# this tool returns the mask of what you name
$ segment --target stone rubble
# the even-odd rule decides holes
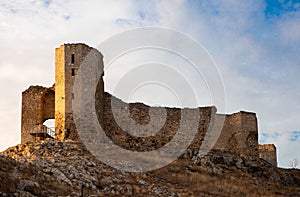
[[[38,171],[33,173],[40,173],[46,177],[51,177],[54,179],[53,184],[61,185],[65,187],[73,188],[78,191],[72,194],[71,196],[79,196],[82,187],[91,194],[100,195],[112,195],[130,196],[144,193],[153,196],[179,196],[173,192],[169,192],[167,188],[160,185],[161,184],[150,183],[141,178],[135,180],[132,173],[120,171],[109,167],[99,161],[87,151],[83,145],[79,143],[71,141],[66,142],[52,141],[44,141],[36,143],[29,143],[16,146],[8,149],[2,153],[3,156],[10,157],[23,165],[31,165],[36,167]],[[30,191],[41,187],[39,183],[27,179],[18,181],[16,188],[15,196],[35,196],[30,194]],[[48,194],[55,193],[50,191],[43,191]],[[0,196],[5,196],[2,192]],[[126,184],[121,184],[125,182]]]
[[[278,168],[275,168],[270,164],[262,160],[257,161],[222,152],[211,152],[204,157],[200,157],[197,153],[189,150],[184,154],[174,163],[162,169],[151,172],[143,173],[133,173],[117,170],[104,164],[98,160],[87,150],[83,144],[70,140],[62,142],[60,141],[51,140],[32,143],[22,144],[8,149],[0,154],[0,192],[0,196],[81,196],[82,188],[85,196],[194,196],[207,196],[218,194],[213,191],[200,192],[195,194],[190,190],[188,185],[177,184],[181,177],[205,176],[203,180],[213,177],[218,180],[225,176],[233,183],[239,180],[239,176],[246,174],[251,184],[257,187],[261,187],[267,185],[264,180],[272,181],[287,187],[299,188],[299,190],[292,190],[292,195],[300,191],[300,176],[296,176],[298,171],[294,175]],[[176,182],[168,181],[175,177]],[[261,193],[264,194],[273,194],[271,193]]]

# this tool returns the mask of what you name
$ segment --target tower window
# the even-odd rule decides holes
[[[75,76],[75,69],[73,68],[72,67],[71,72],[72,76]]]
[[[72,93],[72,99],[74,99],[74,93]]]
[[[75,62],[75,55],[73,53],[71,56],[71,63],[74,64]]]

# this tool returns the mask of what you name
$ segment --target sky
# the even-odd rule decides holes
[[[90,0],[83,1],[75,0],[60,1],[56,0],[9,0],[0,2],[0,99],[0,151],[20,143],[21,113],[21,93],[31,85],[40,85],[51,87],[54,82],[54,65],[55,49],[64,43],[75,43],[82,42],[95,47],[112,36],[129,29],[152,26],[171,29],[185,34],[203,46],[215,62],[222,78],[226,96],[226,113],[234,113],[242,110],[256,113],[258,118],[259,138],[259,143],[274,143],[277,148],[279,166],[288,168],[293,158],[300,160],[300,84],[300,70],[300,1],[280,0],[252,0],[248,1],[226,0],[221,1],[195,0],[174,0],[170,1],[156,0],[112,0],[108,1]],[[113,92],[113,84],[121,75],[112,68],[105,72],[106,91]],[[151,104],[151,95],[136,94],[136,97],[142,101],[147,98],[147,102]],[[157,105],[172,105],[169,99],[155,101]],[[125,71],[131,68],[124,66]],[[152,87],[153,91],[160,91]]]

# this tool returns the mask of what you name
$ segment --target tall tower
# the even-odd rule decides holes
[[[56,138],[60,140],[69,139],[77,140],[78,136],[75,125],[73,120],[72,105],[72,99],[74,99],[73,88],[74,81],[76,77],[78,70],[85,58],[92,50],[96,51],[97,55],[97,61],[99,65],[99,70],[103,71],[103,57],[101,53],[95,49],[88,46],[84,44],[65,44],[56,49],[55,66],[55,134]],[[103,77],[101,77],[98,85],[97,92],[98,98],[102,100],[103,96],[104,88]]]

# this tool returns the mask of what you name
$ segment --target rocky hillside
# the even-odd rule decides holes
[[[112,168],[102,163],[89,153],[81,143],[70,141],[61,142],[57,141],[45,141],[37,143],[30,143],[13,147],[1,153],[0,160],[0,196],[300,196],[300,171],[275,168],[268,164],[262,161],[252,161],[225,153],[214,152],[203,158],[199,158],[191,153],[186,153],[179,159],[166,167],[153,171],[145,173],[132,173],[120,171]]]

